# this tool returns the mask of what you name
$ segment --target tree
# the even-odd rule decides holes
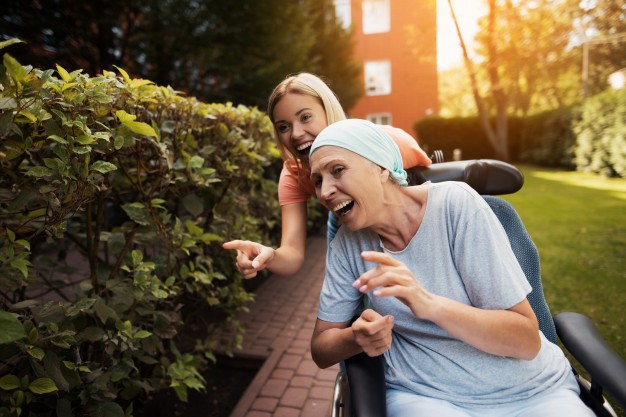
[[[348,109],[354,106],[363,93],[361,81],[361,65],[353,59],[354,45],[351,31],[344,29],[336,19],[334,5],[332,0],[313,0],[313,28],[316,40],[311,49],[312,62],[310,62],[311,67],[302,67],[310,71],[316,73],[332,84],[332,89],[337,95],[344,109]]]
[[[91,75],[112,69],[113,65],[122,67],[133,76],[150,79],[160,85],[168,85],[205,101],[228,102],[264,107],[272,88],[288,74],[300,71],[318,72],[331,82],[346,107],[353,105],[360,92],[352,56],[353,47],[349,35],[335,19],[332,0],[229,0],[140,0],[129,2],[114,0],[104,3],[61,0],[5,0],[0,21],[4,38],[16,37],[25,41],[27,45],[12,46],[9,52],[21,62],[43,68],[53,68],[57,63],[68,69],[80,68]]]
[[[607,0],[596,0],[592,2],[582,2],[576,7],[572,7],[571,13],[577,32],[577,45],[580,45],[579,52],[579,62],[587,61],[588,65],[586,77],[586,92],[587,96],[593,95],[605,90],[607,86],[607,80],[610,73],[626,67],[626,5],[623,1]],[[588,53],[587,57],[582,57],[585,47]]]
[[[496,120],[495,128],[490,124],[488,111],[483,98],[479,92],[475,68],[468,54],[466,45],[463,38],[451,0],[447,0],[450,10],[458,35],[463,53],[464,62],[469,74],[473,94],[481,123],[488,139],[494,150],[497,159],[505,161],[509,161],[508,148],[508,140],[506,108],[506,98],[502,86],[499,81],[499,75],[497,70],[498,54],[493,41],[495,34],[495,29],[496,9],[495,0],[489,0],[489,4],[488,35],[487,33],[489,55],[487,59],[489,78],[491,85],[491,90],[496,106]]]
[[[498,158],[506,160],[508,156],[507,115],[524,116],[542,111],[573,104],[581,98],[578,58],[576,51],[571,45],[573,31],[572,8],[576,2],[572,0],[541,0],[530,2],[511,0],[488,0],[488,14],[479,21],[481,29],[476,36],[478,59],[474,63],[468,56],[462,35],[457,24],[457,32],[464,51],[464,62],[469,74],[470,83],[479,116],[485,132]],[[450,0],[447,0],[455,23],[456,17]],[[488,119],[493,118],[493,125]]]

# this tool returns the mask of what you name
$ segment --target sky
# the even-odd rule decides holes
[[[447,0],[437,0],[437,25],[438,29],[437,40],[438,57],[437,58],[439,71],[445,70],[458,66],[462,64],[462,51],[450,12]],[[454,8],[464,40],[471,50],[471,43],[478,28],[478,19],[486,14],[486,10],[485,0],[452,0],[452,4]]]

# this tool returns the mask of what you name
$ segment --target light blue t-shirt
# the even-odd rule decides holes
[[[363,262],[360,256],[361,251],[384,251],[407,266],[425,289],[432,293],[483,309],[508,309],[524,299],[531,288],[513,252],[503,227],[484,199],[463,182],[430,183],[425,215],[417,232],[404,250],[395,253],[384,248],[377,234],[368,229],[353,232],[344,227],[340,228],[328,251],[326,276],[320,298],[318,319],[329,322],[347,322],[361,312],[362,294],[351,286],[359,276],[377,264]],[[384,354],[387,386],[467,406],[472,405],[490,406],[522,400],[564,384],[576,385],[568,362],[559,347],[549,341],[541,334],[542,347],[535,359],[528,361],[485,353],[453,337],[432,322],[418,319],[403,303],[394,298],[375,298],[371,292],[367,295],[370,307],[382,315],[392,314],[395,318],[391,348]]]

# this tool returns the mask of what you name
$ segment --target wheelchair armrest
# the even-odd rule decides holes
[[[426,182],[458,181],[465,182],[482,195],[498,195],[515,193],[522,187],[524,180],[523,175],[515,166],[498,160],[485,159],[471,160],[435,163],[428,167],[418,166],[407,170],[409,183],[414,185]]]
[[[593,382],[597,383],[613,397],[626,410],[626,361],[617,354],[604,340],[591,320],[587,317],[581,314],[569,312],[563,312],[555,316],[556,331],[563,345],[591,376]]]
[[[371,357],[364,353],[360,353],[346,360],[345,365],[349,383],[354,414],[355,417],[386,417],[386,389],[383,356]]]

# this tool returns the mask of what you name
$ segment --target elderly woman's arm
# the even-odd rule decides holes
[[[430,293],[423,288],[405,265],[384,253],[374,252],[363,252],[363,260],[379,263],[379,266],[366,272],[353,285],[364,293],[374,290],[374,297],[395,297],[407,305],[418,318],[431,321],[455,337],[476,348],[491,354],[529,360],[536,356],[541,346],[537,319],[527,299],[506,310],[487,310],[478,308]]]
[[[393,327],[393,316],[383,316],[370,309],[364,311],[356,321],[348,328],[348,322],[339,323],[327,322],[317,319],[311,342],[311,348],[312,358],[319,367],[324,369],[359,353],[364,352],[370,356],[377,356],[388,350],[391,345],[391,331]]]

